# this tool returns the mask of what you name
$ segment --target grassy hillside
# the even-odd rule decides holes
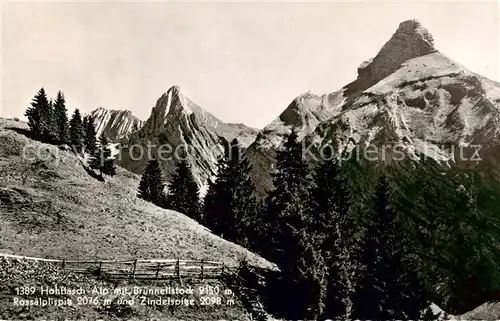
[[[162,209],[136,198],[136,190],[140,177],[118,167],[117,177],[106,177],[106,182],[101,182],[89,175],[78,158],[70,151],[61,150],[54,146],[33,141],[26,136],[27,127],[25,123],[0,118],[0,252],[20,255],[50,258],[83,259],[96,259],[170,258],[218,260],[234,266],[239,259],[246,257],[251,263],[264,267],[271,266],[268,262],[243,248],[216,236],[193,220],[178,212]]]

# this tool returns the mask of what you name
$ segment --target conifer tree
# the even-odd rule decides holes
[[[57,143],[62,144],[67,144],[68,142],[69,128],[67,110],[65,103],[65,98],[63,92],[59,91],[55,100],[53,104],[54,108],[54,115],[55,131],[56,139]]]
[[[302,156],[302,149],[301,144],[297,141],[298,137],[294,130],[292,131],[284,145],[284,149],[278,152],[276,158],[276,172],[272,174],[274,189],[268,195],[267,201],[266,222],[267,233],[271,240],[264,251],[268,253],[268,257],[278,265],[281,260],[288,261],[287,243],[282,244],[281,236],[282,226],[288,225],[295,230],[304,227],[304,222],[309,221],[310,195],[309,190],[312,184],[309,175],[310,173],[308,165]]]
[[[328,282],[325,309],[325,318],[338,318],[346,316],[349,295],[352,290],[352,275],[355,270],[353,262],[353,248],[355,244],[352,237],[354,228],[353,220],[349,212],[351,201],[351,197],[347,182],[342,174],[341,169],[333,155],[324,155],[328,158],[318,166],[313,174],[315,185],[312,192],[312,205],[314,216],[311,233],[315,233],[320,240],[319,247],[324,258]]]
[[[95,125],[91,116],[87,116],[84,123],[85,127],[85,137],[84,141],[85,149],[86,152],[91,155],[94,154],[96,147],[97,141],[96,137],[97,135],[95,127]]]
[[[421,316],[427,302],[418,278],[411,268],[411,264],[407,262],[405,252],[406,248],[405,239],[401,234],[402,229],[391,203],[390,187],[385,177],[382,177],[378,184],[374,201],[374,208],[369,220],[360,257],[360,262],[363,267],[360,272],[360,278],[353,296],[352,319],[377,320],[417,319]]]
[[[101,177],[104,174],[112,176],[116,174],[116,170],[109,145],[109,141],[103,132],[99,139],[99,146],[95,150],[90,160],[90,164],[89,164],[92,169],[99,170]]]
[[[72,149],[77,153],[81,153],[83,149],[84,141],[83,137],[84,135],[82,118],[80,113],[77,108],[74,112],[70,121],[69,140]]]
[[[48,108],[49,103],[47,97],[46,93],[43,86],[37,93],[34,97],[31,103],[31,107],[28,107],[24,115],[28,118],[28,124],[30,128],[32,134],[35,139],[42,139],[42,133],[45,125],[46,117],[42,115]]]
[[[217,161],[217,175],[214,180],[209,180],[207,193],[204,199],[204,218],[203,216],[204,225],[208,227],[212,232],[229,240],[231,239],[231,236],[227,234],[230,233],[234,227],[234,216],[229,203],[230,194],[227,174],[228,169],[227,153]]]
[[[155,159],[150,160],[143,173],[139,184],[138,191],[138,197],[150,202],[160,207],[164,207],[166,202],[165,188],[165,184],[163,179],[161,170],[158,161]]]
[[[218,161],[218,172],[215,180],[209,182],[209,186],[204,204],[204,220],[207,227],[211,228],[213,232],[220,235],[229,240],[239,242],[240,244],[247,245],[251,243],[250,238],[255,238],[254,229],[254,222],[256,219],[256,202],[253,196],[254,187],[249,177],[250,167],[242,152],[237,139],[233,139],[230,144],[226,144],[225,155]]]
[[[85,142],[87,138],[87,128],[89,121],[90,116],[88,115],[84,115],[82,119],[83,136],[84,144],[84,148],[85,150],[86,146]],[[96,141],[97,143],[97,138]]]
[[[278,152],[276,158],[276,171],[273,175],[274,190],[269,193],[266,220],[266,231],[269,237],[268,246],[264,250],[269,258],[278,265],[281,272],[281,288],[287,291],[281,291],[279,297],[283,308],[284,317],[294,319],[309,318],[318,318],[323,312],[325,271],[321,253],[317,246],[316,234],[311,234],[313,220],[312,216],[310,194],[311,182],[308,165],[303,157],[302,148],[296,133],[292,131],[284,145],[284,149]]]
[[[396,190],[398,211],[405,219],[405,230],[407,237],[412,243],[412,250],[427,291],[431,292],[434,297],[447,297],[446,302],[436,302],[449,312],[454,314],[466,310],[471,310],[484,302],[494,299],[500,288],[499,284],[500,278],[497,266],[499,266],[500,249],[495,244],[499,242],[500,228],[498,200],[500,196],[497,178],[489,175],[494,171],[476,169],[446,168],[431,159],[426,159],[405,168],[399,166],[394,181],[398,184]],[[439,292],[436,288],[436,283],[440,283]],[[470,256],[477,259],[470,260]]]
[[[56,128],[55,123],[53,103],[52,98],[47,105],[43,104],[41,110],[41,120],[40,118],[41,129],[42,141],[49,143],[52,143],[56,141],[56,134],[55,130]]]
[[[195,181],[188,163],[184,158],[177,165],[176,172],[172,175],[172,179],[168,187],[167,206],[172,209],[184,214],[200,222],[201,222],[199,189]]]

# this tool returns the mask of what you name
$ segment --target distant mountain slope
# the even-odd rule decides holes
[[[104,184],[87,174],[79,159],[71,152],[61,150],[56,146],[36,142],[23,135],[27,130],[27,124],[15,121],[0,119],[0,252],[28,256],[51,258],[92,259],[96,258],[109,259],[157,258],[216,259],[232,265],[237,264],[239,258],[247,257],[258,265],[269,266],[268,262],[243,248],[213,235],[204,227],[181,213],[157,207],[136,197],[139,176],[118,168],[117,177],[107,177]]]
[[[237,137],[244,146],[253,141],[258,131],[241,124],[228,124],[223,122],[197,105],[182,94],[178,86],[173,86],[159,98],[148,119],[139,131],[131,133],[128,138],[121,141],[123,148],[118,161],[120,165],[136,173],[141,173],[148,161],[147,149],[156,158],[160,160],[161,167],[168,181],[175,167],[176,160],[183,150],[188,150],[187,160],[190,164],[197,183],[201,187],[205,186],[208,179],[215,175],[217,159],[223,154],[225,140],[229,141]],[[139,150],[144,150],[144,155],[140,158]]]
[[[321,146],[329,146],[337,150],[350,151],[368,146],[398,148],[408,155],[423,154],[441,161],[452,161],[454,156],[459,156],[460,149],[451,147],[469,146],[467,152],[471,156],[476,145],[483,145],[482,152],[490,158],[500,156],[496,150],[500,115],[500,84],[469,71],[435,49],[432,36],[418,21],[410,20],[401,23],[391,38],[382,48],[376,56],[362,63],[358,69],[357,79],[335,92],[321,96],[308,94],[297,97],[279,117],[260,132],[248,151],[253,167],[252,175],[261,194],[273,187],[269,173],[273,170],[275,150],[281,146],[283,135],[294,127],[303,143],[306,156],[315,159]],[[386,162],[393,160],[394,153],[388,150]]]
[[[112,141],[117,141],[126,137],[133,132],[139,130],[145,122],[132,115],[131,111],[125,110],[110,110],[100,107],[90,113],[90,117],[93,119],[98,137],[103,133]]]

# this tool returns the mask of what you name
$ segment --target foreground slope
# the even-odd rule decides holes
[[[269,266],[266,261],[241,247],[213,235],[202,226],[180,213],[160,208],[136,198],[136,190],[139,180],[138,176],[119,168],[116,177],[106,177],[106,182],[101,182],[89,176],[79,160],[72,152],[60,150],[55,146],[39,143],[26,137],[27,126],[23,123],[0,118],[0,252],[47,258],[86,259],[100,258],[108,259],[158,258],[209,259],[222,261],[231,265],[236,264],[239,258],[247,257],[250,261],[261,266]]]

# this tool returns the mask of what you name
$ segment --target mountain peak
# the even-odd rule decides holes
[[[436,51],[434,47],[434,41],[433,37],[427,29],[423,27],[419,21],[413,19],[401,22],[393,35],[384,45],[375,57],[364,62],[358,67],[358,78],[369,80],[370,83],[375,83],[386,77],[399,68],[402,63],[410,59],[426,55]]]
[[[174,94],[178,94],[182,91],[180,91],[180,87],[178,85],[174,85],[170,87],[166,92],[167,94],[171,92]]]
[[[425,37],[429,36],[430,35],[428,31],[422,25],[418,20],[414,19],[410,19],[404,21],[400,23],[398,28],[395,33],[404,33],[411,34],[418,33]]]

